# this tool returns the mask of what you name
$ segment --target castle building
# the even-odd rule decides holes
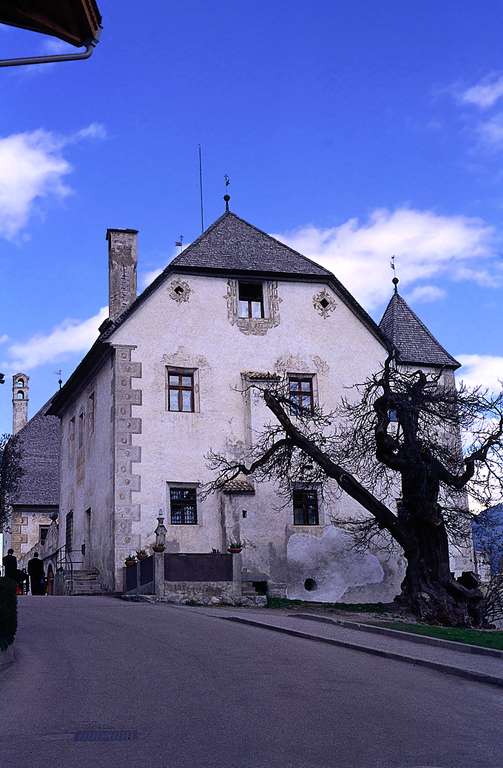
[[[55,416],[47,415],[52,401],[45,404],[32,418],[28,420],[29,392],[29,376],[24,373],[17,373],[12,377],[13,435],[18,476],[16,489],[8,496],[11,509],[9,529],[5,537],[4,548],[12,547],[17,558],[21,561],[26,554],[39,543],[43,543],[52,520],[57,516],[59,507],[59,454],[60,448],[59,421]]]
[[[109,318],[101,325],[99,337],[53,401],[48,412],[61,419],[61,470],[59,546],[84,553],[83,568],[95,569],[105,590],[122,590],[124,560],[129,554],[153,544],[158,514],[165,516],[168,553],[225,552],[231,541],[243,541],[242,579],[267,585],[269,593],[297,598],[347,602],[390,601],[399,593],[404,571],[403,557],[377,551],[355,553],[347,534],[332,524],[332,513],[358,514],[362,508],[344,493],[331,507],[321,494],[298,487],[286,506],[272,483],[244,479],[203,499],[198,490],[212,477],[206,458],[209,451],[238,456],[252,444],[268,416],[259,397],[241,395],[248,382],[266,382],[272,373],[287,375],[294,390],[331,411],[347,387],[362,381],[384,363],[390,338],[404,354],[404,361],[425,368],[442,366],[452,375],[458,364],[438,343],[399,295],[394,295],[379,327],[332,273],[228,211],[177,256],[143,293],[136,297],[137,231],[129,229],[107,230],[109,261]],[[468,561],[456,563],[461,571],[470,568]]]

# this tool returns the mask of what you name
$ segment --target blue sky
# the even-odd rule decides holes
[[[197,144],[203,146],[206,223],[223,211],[224,173],[231,177],[232,208],[243,217],[330,267],[378,320],[391,291],[389,257],[396,253],[402,293],[451,353],[462,358],[466,380],[493,385],[503,374],[501,331],[503,288],[503,68],[501,3],[424,2],[414,10],[402,2],[271,2],[151,2],[143,14],[134,0],[98,0],[104,18],[102,40],[90,61],[0,71],[0,364],[8,375],[20,367],[31,376],[31,414],[47,399],[56,386],[59,367],[66,379],[91,342],[107,302],[106,227],[132,227],[140,230],[140,282],[169,261],[180,233],[187,243],[199,234]],[[1,57],[58,50],[58,41],[0,26]],[[0,389],[0,432],[11,429],[10,381]]]

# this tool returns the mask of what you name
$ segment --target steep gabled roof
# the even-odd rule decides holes
[[[172,261],[170,266],[174,268],[180,267],[199,268],[235,272],[247,271],[299,275],[327,276],[332,275],[329,271],[232,213],[227,211],[218,219],[197,239]]]
[[[54,398],[50,413],[59,415],[72,393],[100,367],[110,351],[109,340],[114,333],[172,274],[209,275],[239,278],[254,274],[260,279],[277,278],[296,281],[323,283],[329,286],[360,320],[386,350],[389,343],[379,327],[347,289],[331,272],[230,212],[226,212],[170,263],[118,318],[105,320],[100,327],[100,336],[74,371],[60,392]]]
[[[60,446],[60,423],[57,417],[48,413],[52,404],[52,397],[27,423],[15,436],[16,443],[19,454],[20,466],[22,470],[15,493],[10,496],[11,503],[15,505],[38,506],[50,506],[59,504],[59,468]]]
[[[426,365],[448,367],[454,369],[460,367],[460,363],[451,356],[442,346],[400,295],[396,292],[392,297],[384,313],[379,325],[381,330],[391,343],[395,346],[399,353],[401,362],[407,364]]]

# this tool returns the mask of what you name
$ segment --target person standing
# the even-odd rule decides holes
[[[39,558],[38,552],[35,552],[33,556],[28,563],[28,572],[30,579],[31,591],[32,595],[40,595],[44,594],[43,587],[43,583],[44,573],[42,561]]]
[[[17,559],[14,555],[14,551],[11,547],[8,551],[7,555],[3,557],[4,574],[6,578],[9,578],[17,582],[17,576],[18,572],[17,567]]]

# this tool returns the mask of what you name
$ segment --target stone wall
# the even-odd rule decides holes
[[[165,582],[163,592],[160,597],[167,601],[180,604],[217,605],[223,604],[236,605],[240,605],[242,601],[241,595],[232,582]]]
[[[140,548],[140,535],[136,529],[140,519],[140,504],[132,500],[132,493],[141,491],[141,476],[137,470],[141,460],[141,446],[133,444],[133,435],[141,434],[142,422],[140,417],[131,415],[133,406],[142,406],[142,390],[133,386],[133,379],[140,378],[142,374],[141,363],[131,361],[132,346],[123,345],[115,346],[113,379],[114,459],[114,546],[115,582],[118,586],[121,582],[121,573],[125,558]]]

